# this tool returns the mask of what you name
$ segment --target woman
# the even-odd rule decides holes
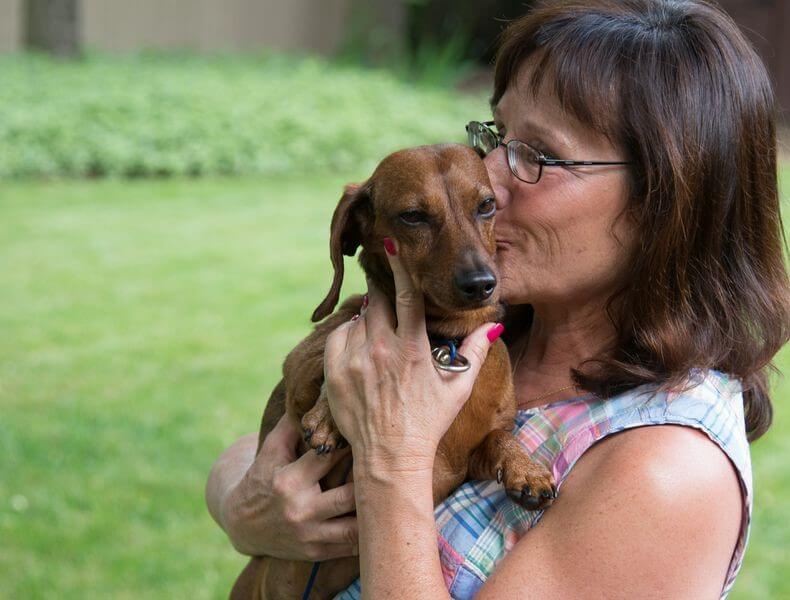
[[[772,412],[764,375],[771,359],[788,338],[788,280],[783,261],[778,196],[773,94],[764,67],[729,17],[703,0],[559,0],[545,5],[506,29],[497,59],[492,124],[470,123],[470,140],[482,151],[497,197],[498,257],[502,295],[510,307],[504,333],[512,358],[519,410],[515,432],[524,445],[555,472],[561,496],[546,512],[528,512],[510,502],[496,482],[468,482],[434,511],[431,499],[431,474],[436,445],[469,394],[475,373],[447,375],[432,368],[419,293],[402,274],[395,240],[388,251],[399,294],[395,313],[375,288],[363,316],[339,328],[328,340],[325,359],[330,402],[336,423],[354,449],[354,482],[322,494],[317,482],[335,460],[309,454],[294,460],[297,432],[281,421],[254,462],[255,437],[244,438],[224,453],[211,474],[206,492],[210,509],[241,552],[316,560],[358,552],[364,597],[377,598],[501,597],[719,597],[729,592],[743,557],[752,499],[748,442],[768,429]],[[479,364],[498,328],[492,323],[466,339],[463,351]],[[359,581],[342,596],[359,596]],[[356,504],[357,518],[345,516]]]

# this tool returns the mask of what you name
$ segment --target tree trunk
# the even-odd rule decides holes
[[[31,47],[46,51],[60,57],[72,57],[78,55],[80,50],[79,11],[79,0],[27,0],[27,45]]]

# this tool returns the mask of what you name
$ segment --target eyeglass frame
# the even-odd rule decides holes
[[[482,159],[500,146],[505,145],[508,165],[514,177],[527,184],[537,184],[540,180],[544,166],[559,166],[563,167],[582,166],[597,166],[630,165],[635,163],[628,161],[599,161],[555,159],[546,157],[544,153],[523,141],[516,139],[512,139],[505,143],[502,135],[492,129],[495,125],[495,121],[476,122],[471,120],[466,126],[468,144],[480,154]],[[516,163],[515,148],[517,144],[524,145],[536,154],[539,169],[536,181],[528,181],[517,174],[514,163]],[[469,129],[472,124],[477,124],[492,135],[497,144],[488,152],[472,143],[471,136]]]

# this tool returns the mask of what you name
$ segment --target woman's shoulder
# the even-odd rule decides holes
[[[709,435],[697,428],[668,423],[661,426],[630,428],[604,438],[590,448],[580,460],[568,478],[587,476],[593,481],[608,481],[623,492],[640,495],[653,502],[667,505],[672,508],[687,501],[695,494],[707,501],[712,501],[724,491],[732,491],[735,498],[740,497],[738,472],[726,453],[712,443]]]
[[[632,428],[606,438],[586,451],[564,482],[557,503],[548,510],[541,520],[545,535],[565,536],[568,546],[562,550],[578,555],[574,565],[584,561],[585,552],[595,553],[594,567],[604,569],[606,564],[629,565],[628,573],[636,573],[639,585],[661,590],[670,574],[686,581],[699,581],[701,573],[711,574],[716,582],[731,581],[740,563],[740,539],[743,501],[737,472],[727,458],[705,434],[693,428],[678,426]],[[624,586],[628,587],[629,579],[619,568],[610,577],[624,577]],[[573,533],[568,532],[568,523],[575,525]],[[593,567],[586,576],[596,576]]]
[[[628,498],[628,506],[621,505],[619,519],[648,515],[653,525],[646,525],[645,535],[656,535],[655,527],[673,527],[678,533],[678,541],[698,543],[706,528],[720,524],[718,542],[735,551],[726,577],[728,589],[740,566],[749,526],[752,497],[751,465],[744,421],[742,387],[739,380],[717,371],[692,371],[686,384],[679,389],[664,390],[651,386],[642,386],[608,399],[589,397],[544,407],[532,416],[536,421],[555,424],[539,446],[559,482],[560,496],[575,497],[580,511],[594,510],[585,498],[600,503],[610,496],[616,503]],[[602,491],[591,496],[594,486],[605,486]],[[528,420],[524,424],[527,430],[536,428]]]
[[[685,385],[677,389],[667,390],[648,385],[637,387],[611,398],[604,399],[588,395],[547,405],[539,408],[519,412],[516,423],[516,434],[528,449],[554,468],[555,476],[561,479],[569,472],[576,460],[592,446],[607,437],[627,430],[654,425],[673,425],[686,426],[701,432],[716,443],[742,471],[749,474],[748,443],[745,432],[742,391],[740,381],[717,371],[691,371]]]
[[[528,449],[539,454],[549,463],[561,457],[568,470],[587,448],[606,437],[625,430],[653,425],[684,425],[701,431],[718,444],[737,463],[744,463],[748,457],[748,444],[745,433],[741,382],[720,371],[691,371],[684,385],[676,389],[663,389],[653,385],[646,385],[634,388],[611,398],[603,399],[590,394],[517,413],[516,432]]]

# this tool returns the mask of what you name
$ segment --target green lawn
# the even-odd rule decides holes
[[[278,377],[281,359],[309,328],[308,316],[328,287],[331,274],[326,250],[328,223],[343,182],[367,173],[317,179],[32,183],[2,184],[0,193],[0,443],[0,596],[10,598],[224,598],[244,560],[234,553],[203,507],[202,488],[212,460],[238,435],[256,429],[266,396]],[[789,598],[790,540],[790,409],[787,405],[790,387],[782,382],[776,388],[776,425],[754,448],[757,506],[748,559],[733,598]],[[349,289],[360,289],[360,275],[353,268]],[[790,352],[784,351],[779,365],[790,366]]]

